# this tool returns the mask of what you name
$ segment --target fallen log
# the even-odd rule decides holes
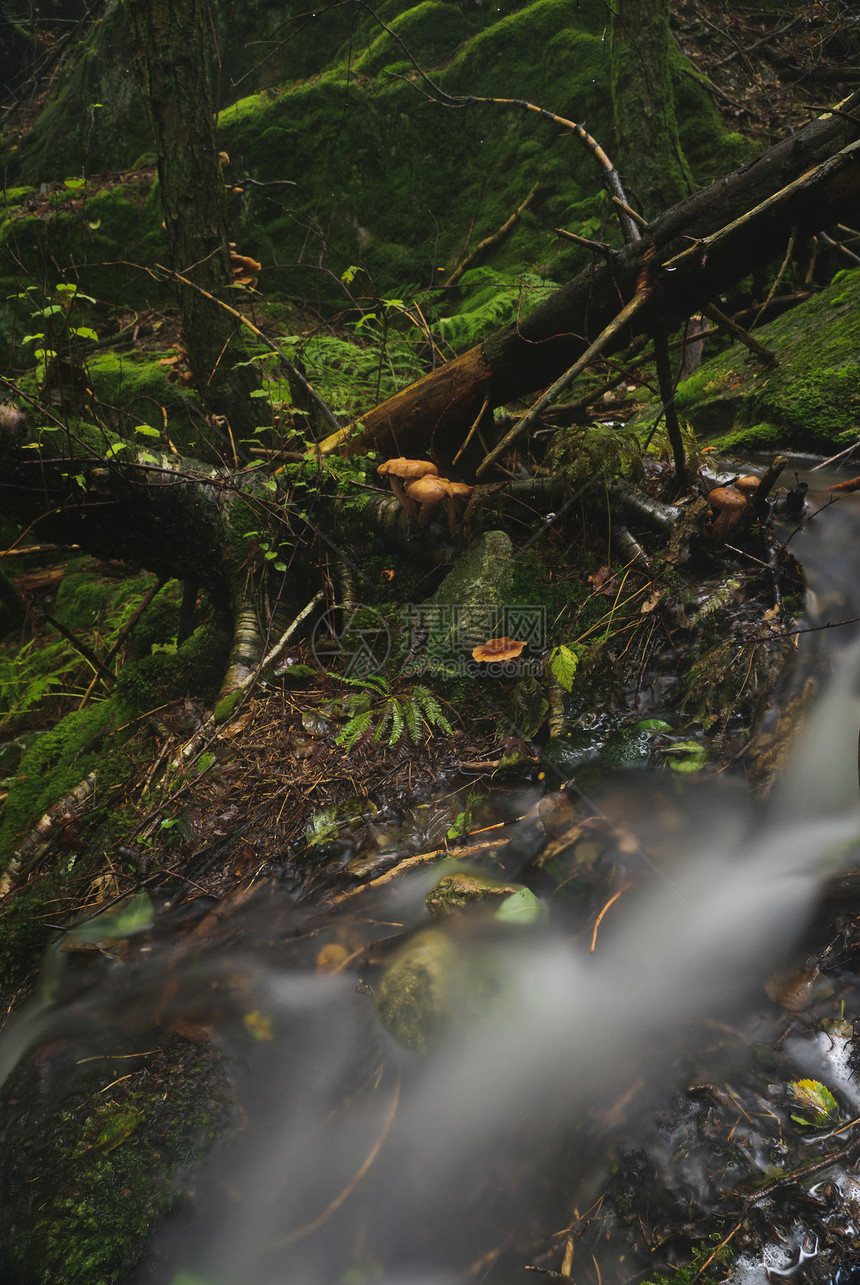
[[[412,453],[435,438],[453,439],[475,420],[485,400],[490,408],[545,387],[571,367],[633,297],[643,271],[653,287],[647,303],[604,351],[616,351],[655,326],[674,328],[730,286],[781,254],[789,237],[802,238],[843,217],[860,194],[860,90],[742,168],[673,206],[646,228],[640,240],[587,267],[531,313],[401,391],[319,445],[321,454],[356,454],[374,447],[387,454]]]

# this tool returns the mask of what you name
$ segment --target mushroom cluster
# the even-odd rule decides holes
[[[423,527],[427,524],[436,505],[446,499],[449,530],[453,537],[457,532],[457,515],[456,508],[458,500],[470,498],[474,490],[471,486],[439,477],[437,467],[429,461],[407,459],[402,457],[389,460],[378,466],[377,473],[389,479],[394,494],[401,505],[410,516],[417,516],[419,525]]]
[[[257,275],[261,270],[261,263],[248,256],[238,254],[235,249],[235,243],[231,242],[229,246],[231,267],[234,285],[250,285],[253,289],[257,283]]]
[[[748,524],[754,516],[760,479],[754,475],[747,475],[738,478],[730,485],[714,488],[707,494],[708,508],[703,521],[703,530],[706,538],[714,542],[724,542],[737,530]]]

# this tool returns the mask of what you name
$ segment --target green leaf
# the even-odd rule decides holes
[[[840,1116],[838,1104],[829,1089],[819,1081],[810,1079],[792,1081],[791,1090],[796,1102],[803,1114],[792,1114],[792,1119],[803,1125],[818,1128],[828,1127],[836,1123]]]
[[[208,752],[201,754],[197,764],[197,772],[198,776],[204,773],[217,762],[216,756],[211,753]]]
[[[552,650],[550,658],[550,666],[553,676],[564,691],[571,691],[579,661],[578,654],[566,645],[562,644]]]
[[[123,441],[118,441],[110,444],[105,451],[105,457],[109,459],[113,457],[122,451],[127,449],[130,443]]]
[[[98,1149],[109,1151],[119,1146],[134,1131],[141,1119],[141,1113],[133,1108],[119,1111],[109,1119],[100,1134],[94,1145]]]
[[[66,179],[64,182],[64,186],[72,190],[78,190],[84,187],[86,180],[83,178],[79,179]]]
[[[396,699],[392,699],[389,703],[391,708],[391,731],[388,742],[389,747],[395,747],[400,741],[404,733],[405,725],[403,707],[400,701]]]
[[[71,333],[81,338],[97,341],[99,337],[96,331],[89,327],[77,327],[72,329]]]
[[[24,344],[44,339],[44,333],[36,333],[24,336],[21,342]]]
[[[345,285],[350,285],[358,272],[362,271],[362,268],[358,265],[349,265],[341,275],[341,280]]]
[[[142,424],[135,426],[134,431],[139,434],[150,437],[160,438],[160,431],[147,424]]]
[[[542,902],[528,888],[522,888],[517,892],[511,894],[502,901],[494,915],[494,919],[508,923],[533,923],[545,917],[547,912]]]
[[[151,900],[145,892],[139,892],[117,911],[100,915],[73,928],[68,935],[71,942],[92,943],[104,939],[123,938],[133,935],[150,927],[154,919],[154,913]]]
[[[249,395],[252,398],[264,398],[268,397],[268,389],[264,388],[259,388],[251,391]],[[265,431],[267,426],[263,426],[263,431]],[[260,431],[259,429],[254,431]]]
[[[635,730],[640,731],[655,731],[670,732],[673,730],[671,725],[663,720],[654,718],[655,719],[646,719],[641,721],[636,725]]]

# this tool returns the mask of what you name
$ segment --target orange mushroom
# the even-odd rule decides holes
[[[237,285],[244,285],[249,284],[255,287],[257,280],[257,275],[261,270],[261,264],[248,256],[241,255],[230,249],[230,259],[233,276],[233,283]]]
[[[449,530],[452,537],[457,534],[456,507],[458,499],[470,500],[475,488],[464,483],[447,481],[449,499],[448,504],[448,516]]]
[[[449,484],[445,479],[428,474],[406,483],[404,487],[405,494],[412,500],[419,503],[418,521],[420,526],[425,526],[428,522],[433,509],[438,502],[449,497]]]
[[[401,506],[413,517],[417,511],[417,504],[405,494],[402,481],[414,480],[426,475],[437,475],[438,471],[435,465],[428,461],[407,459],[401,456],[384,462],[377,467],[378,476],[389,478],[393,492]]]
[[[742,522],[748,511],[747,499],[744,494],[733,486],[715,488],[709,492],[707,498],[709,509],[704,519],[703,528],[706,537],[714,542],[725,540]]]
[[[755,475],[745,475],[736,479],[732,485],[737,490],[750,502],[755,500],[760,483],[760,478]]]
[[[490,639],[485,643],[473,649],[472,656],[475,661],[480,663],[497,662],[505,662],[520,656],[526,645],[524,641],[513,640],[506,636]]]

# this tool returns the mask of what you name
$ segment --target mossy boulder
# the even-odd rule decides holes
[[[2,1092],[6,1159],[3,1169],[0,1221],[0,1269],[4,1278],[28,1285],[68,1282],[77,1285],[116,1285],[138,1263],[154,1225],[180,1200],[190,1194],[191,1170],[236,1122],[238,1112],[224,1057],[206,1045],[175,1037],[153,1051],[134,1055],[128,1042],[121,1047],[125,1059],[88,1057],[84,1074],[75,1064],[70,1040],[62,1038],[25,1057]]]
[[[556,237],[557,225],[593,234],[603,217],[602,177],[593,157],[573,136],[519,106],[447,106],[427,95],[415,64],[428,71],[446,94],[525,99],[586,126],[609,147],[612,127],[604,7],[595,0],[503,0],[491,6],[389,0],[378,11],[387,28],[366,17],[353,27],[351,15],[338,9],[288,14],[273,0],[259,0],[242,7],[242,40],[229,27],[232,10],[225,0],[211,7],[221,53],[219,143],[231,156],[230,176],[245,192],[230,199],[233,234],[242,251],[262,260],[261,289],[287,300],[318,291],[322,302],[339,308],[350,301],[336,278],[355,263],[366,270],[361,282],[380,292],[402,294],[407,285],[426,293],[486,236],[495,233],[538,184],[530,205],[492,254],[492,267],[511,273],[534,267],[560,281],[583,265],[585,252]],[[19,182],[60,182],[71,174],[131,166],[153,147],[139,97],[132,83],[121,5],[115,0],[71,61],[61,88],[8,161]],[[709,179],[733,165],[738,151],[686,60],[676,50],[671,64],[683,134],[697,178]],[[137,228],[122,254],[102,256],[147,263]],[[56,116],[71,122],[60,140]],[[98,62],[105,63],[104,81],[93,79]],[[334,274],[318,272],[320,254]],[[122,67],[123,86],[111,83]]]
[[[813,453],[831,452],[856,438],[860,409],[860,269],[839,272],[830,285],[813,298],[755,330],[755,337],[774,352],[778,363],[770,368],[737,342],[704,363],[698,372],[678,386],[676,404],[680,415],[689,421],[699,438],[725,451],[785,449]],[[654,407],[642,414],[643,424],[654,420]]]

